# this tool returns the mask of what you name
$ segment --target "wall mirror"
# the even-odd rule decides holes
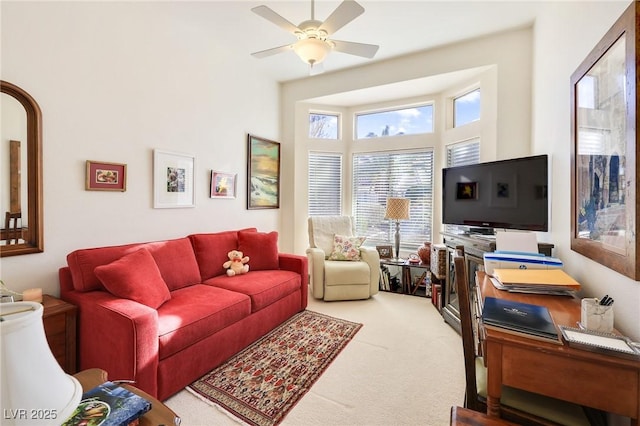
[[[0,168],[2,172],[0,198],[0,257],[42,252],[44,249],[43,232],[42,137],[41,111],[35,100],[24,90],[10,83],[0,80],[1,98],[1,110]]]
[[[638,169],[640,158],[638,101],[637,90],[640,47],[640,3],[633,2],[574,73],[571,78],[572,113],[571,117],[572,143],[571,157],[572,221],[571,249],[634,280],[640,280],[640,240],[637,236],[640,223],[640,207]]]

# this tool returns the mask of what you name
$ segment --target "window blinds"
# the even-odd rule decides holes
[[[447,146],[447,167],[462,166],[462,165],[475,164],[479,163],[480,157],[480,141],[478,137],[467,141],[455,143]]]
[[[342,214],[342,155],[333,153],[318,153],[310,152],[308,159],[308,212],[309,216],[317,216],[338,215]]]
[[[429,150],[390,152],[358,153],[353,155],[353,188],[352,211],[356,224],[356,231],[358,235],[367,237],[366,245],[390,244],[394,241],[395,229],[395,222],[384,218],[387,197],[406,197],[411,200],[409,220],[400,221],[401,249],[414,251],[426,241],[432,240],[433,186],[433,151]]]

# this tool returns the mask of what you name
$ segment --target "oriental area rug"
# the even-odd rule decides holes
[[[254,343],[186,388],[201,398],[228,411],[248,424],[256,426],[271,426],[279,424],[286,415],[309,389],[359,330],[363,325],[306,310],[297,314]]]

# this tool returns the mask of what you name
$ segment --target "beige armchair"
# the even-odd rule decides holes
[[[308,218],[309,246],[306,252],[309,260],[309,266],[311,290],[313,297],[327,301],[367,299],[378,292],[380,268],[379,255],[375,248],[360,247],[360,260],[351,261],[339,260],[329,260],[328,258],[334,249],[334,235],[338,235],[350,237],[356,236],[352,218],[348,216],[324,216]]]

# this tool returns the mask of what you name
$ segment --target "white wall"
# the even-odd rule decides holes
[[[278,229],[280,210],[246,210],[246,133],[277,140],[279,128],[279,85],[256,72],[254,59],[243,51],[231,61],[230,47],[215,44],[218,36],[234,27],[229,16],[219,16],[214,2],[1,2],[1,39],[2,79],[16,84],[32,95],[41,106],[43,117],[44,186],[44,253],[1,258],[1,278],[14,291],[37,286],[54,295],[59,293],[58,268],[66,264],[66,254],[79,248],[181,237],[193,232],[209,232],[251,226],[267,231]],[[153,209],[152,153],[155,148],[196,155],[195,170],[196,209]],[[126,163],[128,167],[127,191],[123,193],[84,190],[86,160]],[[238,198],[232,199],[208,199],[209,173],[212,169],[238,173]]]
[[[545,153],[550,155],[552,160],[552,183],[551,200],[552,208],[550,241],[555,244],[555,254],[565,262],[567,271],[583,285],[585,294],[592,297],[602,297],[607,294],[614,298],[615,327],[635,340],[640,340],[640,283],[619,274],[571,250],[570,243],[571,210],[570,201],[570,151],[571,145],[570,122],[570,76],[631,2],[627,1],[609,2],[548,2],[535,23],[533,80],[534,84],[533,113],[533,151],[540,154]]]

